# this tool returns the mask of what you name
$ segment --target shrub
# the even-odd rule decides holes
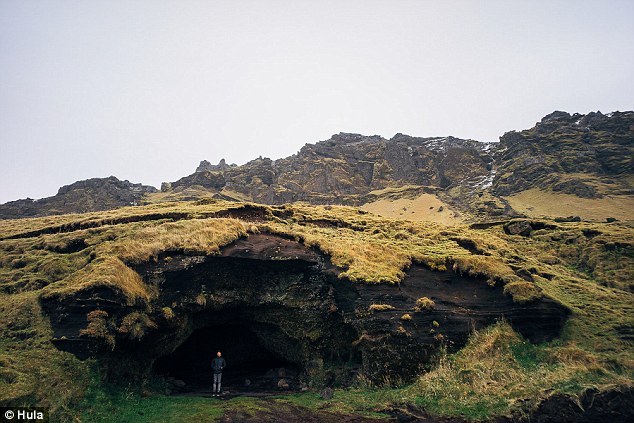
[[[409,321],[412,320],[412,316],[410,314],[406,313],[401,316],[401,320],[405,321]]]
[[[420,312],[424,310],[428,310],[433,309],[435,305],[434,301],[427,297],[422,297],[418,299],[417,298],[415,305],[415,311]]]
[[[139,340],[146,334],[148,330],[156,328],[157,326],[146,314],[138,312],[132,312],[124,317],[118,331],[123,334],[125,334],[131,339]]]
[[[108,316],[107,312],[103,310],[94,310],[87,314],[88,325],[86,329],[81,329],[79,332],[80,336],[83,336],[103,341],[112,351],[115,348],[115,337],[111,332],[112,324],[107,320]]]
[[[162,313],[163,317],[167,320],[172,320],[174,317],[175,316],[173,310],[169,307],[163,307],[162,309]]]

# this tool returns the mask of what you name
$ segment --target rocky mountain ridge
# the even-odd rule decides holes
[[[93,178],[76,182],[59,188],[58,193],[54,196],[36,200],[30,198],[13,201],[0,205],[0,218],[4,219],[21,218],[70,213],[80,213],[92,211],[102,211],[124,206],[138,205],[146,194],[158,192],[156,188],[138,183],[132,183],[127,180],[122,181],[113,176],[105,178]]]
[[[557,111],[546,116],[532,128],[518,132],[512,131],[503,135],[498,143],[487,143],[450,137],[415,137],[398,133],[389,140],[378,135],[368,136],[346,133],[336,134],[327,140],[305,145],[293,156],[276,160],[260,157],[243,165],[227,164],[223,158],[216,166],[203,159],[194,173],[171,183],[163,183],[159,194],[153,187],[121,181],[113,177],[80,181],[60,189],[56,196],[38,200],[19,200],[0,205],[0,218],[14,218],[100,210],[151,202],[186,200],[214,197],[230,200],[275,204],[303,201],[313,204],[342,204],[358,206],[381,199],[415,198],[424,193],[432,193],[459,213],[480,217],[518,214],[509,204],[505,197],[533,188],[568,194],[587,199],[601,198],[605,195],[634,195],[632,175],[634,167],[634,112],[573,114]]]

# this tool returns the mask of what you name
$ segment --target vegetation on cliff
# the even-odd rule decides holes
[[[343,280],[399,285],[408,267],[416,262],[434,270],[449,270],[477,277],[483,283],[504,285],[504,292],[520,304],[546,296],[563,304],[573,312],[560,339],[541,345],[528,344],[504,322],[474,335],[466,348],[456,354],[439,357],[438,366],[407,387],[362,387],[336,392],[334,399],[324,402],[311,393],[278,400],[298,405],[341,412],[369,413],[417,405],[434,414],[480,419],[495,415],[509,415],[526,399],[535,404],[555,391],[576,394],[590,386],[632,385],[634,368],[631,327],[634,316],[632,285],[634,278],[634,227],[628,222],[598,223],[525,220],[471,227],[386,219],[352,207],[295,205],[273,206],[210,200],[195,202],[167,203],[87,214],[0,221],[0,404],[36,404],[50,407],[58,420],[73,420],[88,403],[82,399],[85,391],[118,408],[157,398],[141,399],[131,390],[129,396],[107,393],[91,360],[83,362],[51,345],[52,330],[39,305],[42,298],[79,297],[89,287],[115,287],[130,304],[146,305],[155,293],[132,268],[135,264],[165,260],[175,253],[214,255],[231,242],[256,233],[272,233],[295,239],[328,255]],[[130,317],[124,329],[132,336],[150,323],[140,315]],[[103,316],[94,315],[85,328],[99,335]],[[98,419],[102,410],[86,410],[85,420]],[[160,396],[166,408],[180,404],[176,399]],[[421,299],[421,313],[434,306],[432,299]],[[378,314],[391,307],[387,302],[370,308]],[[508,230],[510,223],[522,229],[521,235]]]

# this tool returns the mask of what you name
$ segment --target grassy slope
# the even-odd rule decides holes
[[[264,231],[289,235],[332,256],[333,263],[342,268],[344,278],[369,282],[397,283],[404,275],[403,270],[415,261],[440,270],[450,265],[460,272],[484,275],[493,283],[510,283],[522,281],[518,275],[532,274],[534,288],[569,306],[573,313],[560,340],[535,347],[518,338],[504,322],[475,336],[463,351],[441,360],[437,369],[421,377],[415,384],[404,388],[360,388],[337,392],[334,399],[324,403],[311,393],[279,399],[299,406],[348,413],[367,413],[408,403],[420,404],[435,414],[463,415],[476,420],[494,414],[508,414],[520,399],[545,397],[554,391],[579,392],[583,387],[633,383],[634,358],[631,344],[619,337],[619,329],[634,324],[634,298],[628,285],[634,278],[634,259],[632,252],[633,227],[628,224],[561,223],[554,229],[537,231],[529,238],[506,235],[498,225],[481,231],[422,222],[407,222],[382,218],[352,208],[296,205],[281,207],[255,206],[249,209],[260,211],[246,220],[213,217],[217,212],[244,207],[240,204],[211,201],[194,203],[170,203],[105,212],[0,222],[0,325],[0,403],[46,404],[59,419],[70,419],[83,407],[85,421],[107,421],[116,408],[124,421],[160,421],[153,412],[133,414],[140,409],[160,409],[165,416],[187,416],[183,412],[218,416],[229,406],[271,407],[271,403],[254,400],[231,400],[221,411],[213,402],[159,396],[140,398],[136,393],[108,392],[91,378],[91,362],[82,362],[51,347],[49,322],[41,315],[37,301],[38,295],[71,295],[94,283],[116,286],[133,302],[154,295],[125,264],[147,260],[163,251],[179,250],[215,254],[221,246],[249,233]],[[458,245],[468,239],[483,255],[474,254]],[[50,232],[23,238],[5,239],[36,230]],[[74,253],[72,247],[81,238],[87,247]],[[87,387],[92,402],[80,400]]]
[[[414,221],[426,221],[447,224],[454,224],[459,223],[463,220],[444,203],[433,194],[423,194],[413,199],[404,198],[396,199],[382,199],[365,204],[360,208],[362,209],[381,216],[391,218],[404,219]]]
[[[591,199],[578,197],[574,195],[541,190],[533,188],[504,198],[514,209],[528,216],[539,217],[565,217],[578,214],[582,219],[604,222],[608,216],[621,220],[634,220],[634,197],[625,195],[613,196],[606,195],[602,198]]]

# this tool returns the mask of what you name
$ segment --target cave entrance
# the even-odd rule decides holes
[[[298,389],[299,366],[282,358],[263,346],[255,332],[246,324],[227,324],[227,325],[209,326],[197,329],[178,347],[170,354],[157,359],[153,366],[154,373],[165,377],[173,383],[176,390],[184,392],[211,390],[212,380],[211,362],[217,351],[221,351],[227,363],[222,382],[223,390],[244,392],[278,390],[281,379],[288,384],[288,389]]]

